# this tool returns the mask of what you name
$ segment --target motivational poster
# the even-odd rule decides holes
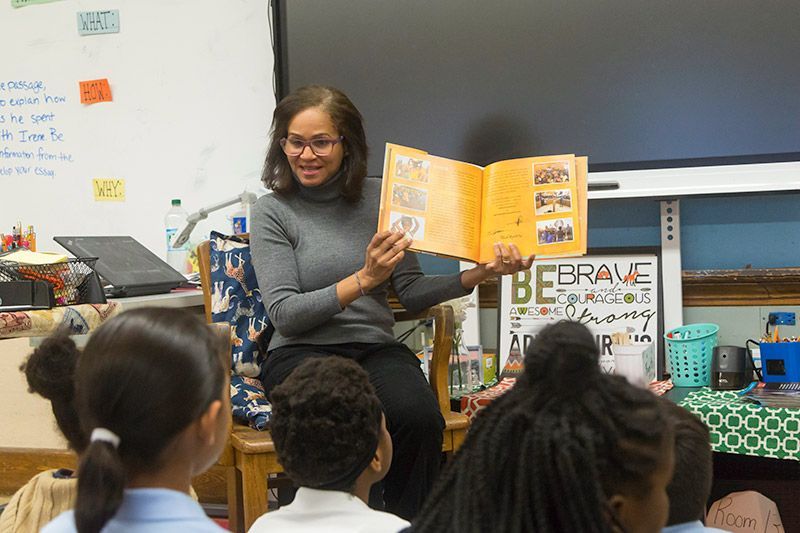
[[[661,308],[659,256],[654,253],[617,253],[535,261],[530,270],[501,278],[498,338],[501,370],[511,356],[511,366],[520,364],[522,355],[540,330],[547,325],[560,320],[574,320],[586,325],[594,335],[600,352],[600,363],[604,372],[614,373],[614,358],[611,349],[613,333],[627,334],[631,342],[654,342],[658,350],[657,379],[662,375],[663,348],[661,340],[662,318]]]

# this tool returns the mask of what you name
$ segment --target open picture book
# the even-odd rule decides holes
[[[588,197],[587,180],[588,165],[587,158],[568,155],[533,157],[499,161],[485,167],[431,155],[422,150],[386,143],[378,230],[403,230],[413,241],[411,250],[481,263],[492,261],[495,257],[493,245],[498,242],[517,245],[523,257],[534,254],[538,257],[580,256],[586,253]]]

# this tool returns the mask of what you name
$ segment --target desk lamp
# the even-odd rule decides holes
[[[246,191],[230,199],[202,208],[196,212],[189,215],[187,218],[186,226],[178,233],[173,242],[172,246],[178,248],[187,242],[191,233],[199,221],[206,219],[209,213],[213,212],[238,203],[244,204],[249,219],[250,207],[256,201],[257,197],[254,193]]]

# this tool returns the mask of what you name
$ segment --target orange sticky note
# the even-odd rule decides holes
[[[104,78],[102,79],[83,81],[79,82],[80,90],[80,101],[84,104],[91,104],[103,102],[109,102],[113,100],[108,80]]]

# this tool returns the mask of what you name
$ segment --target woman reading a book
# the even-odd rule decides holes
[[[269,342],[263,382],[268,393],[306,358],[339,355],[355,359],[367,372],[382,403],[394,447],[394,464],[384,481],[383,501],[387,510],[409,520],[417,513],[438,472],[444,424],[432,391],[413,352],[393,338],[393,312],[387,302],[390,285],[405,308],[413,312],[468,293],[482,281],[496,275],[511,274],[530,267],[533,257],[522,258],[515,245],[495,244],[495,260],[454,275],[424,276],[413,253],[405,251],[411,243],[402,230],[377,232],[381,180],[366,177],[367,149],[361,114],[341,91],[330,87],[307,86],[287,96],[276,106],[262,180],[275,193],[262,196],[254,208],[251,245],[255,271],[274,332]],[[373,494],[373,505],[380,506],[380,494]]]

